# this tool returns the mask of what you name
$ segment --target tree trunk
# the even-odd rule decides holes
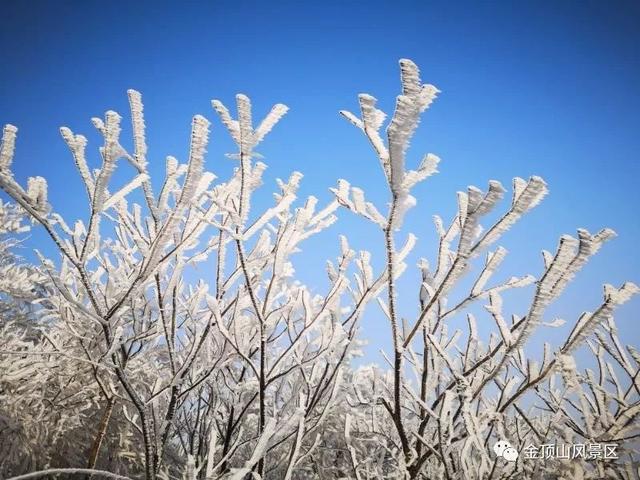
[[[99,426],[97,433],[90,451],[87,466],[88,469],[94,469],[98,459],[101,446],[107,432],[111,416],[114,408],[115,402],[114,398],[109,398],[105,407]],[[91,476],[90,474],[87,478],[88,480]]]

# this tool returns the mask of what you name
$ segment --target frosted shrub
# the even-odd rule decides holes
[[[604,299],[594,311],[581,316],[563,345],[545,345],[543,359],[525,357],[527,338],[544,323],[545,310],[602,244],[615,235],[611,230],[562,237],[555,253],[543,252],[544,272],[539,278],[526,274],[497,284],[491,279],[508,252],[497,244],[502,234],[542,200],[548,189],[542,178],[514,179],[512,196],[499,220],[482,230],[481,220],[500,205],[506,190],[499,182],[458,193],[458,212],[449,224],[434,217],[439,240],[434,269],[423,258],[418,265],[422,280],[416,287],[417,316],[400,320],[397,303],[410,301],[397,293],[396,281],[405,271],[417,238],[403,229],[403,220],[415,203],[412,188],[437,172],[439,158],[429,153],[414,171],[406,167],[406,151],[421,117],[439,91],[421,82],[418,69],[411,61],[401,60],[402,91],[384,134],[385,115],[370,95],[359,96],[360,115],[340,112],[368,138],[383,170],[390,200],[384,209],[367,200],[362,190],[341,179],[333,190],[334,199],[323,206],[313,196],[300,203],[296,195],[303,175],[297,172],[279,183],[272,207],[257,212],[252,201],[266,167],[254,151],[288,110],[280,103],[255,124],[250,99],[238,94],[234,115],[217,99],[211,104],[238,148],[231,156],[238,166],[225,182],[204,166],[211,122],[201,115],[193,117],[189,155],[185,163],[169,155],[160,189],[155,191],[149,175],[143,106],[140,93],[129,90],[133,138],[130,150],[121,144],[121,117],[112,110],[92,122],[105,141],[100,148],[101,166],[92,170],[86,155],[87,139],[65,127],[61,129],[87,193],[88,218],[64,219],[48,201],[46,179],[32,176],[24,188],[16,182],[11,171],[17,128],[6,125],[0,150],[0,186],[17,205],[3,217],[2,233],[12,233],[23,214],[46,230],[61,258],[40,258],[40,267],[16,267],[13,260],[1,263],[37,304],[23,329],[8,315],[1,319],[0,359],[3,374],[0,383],[0,472],[4,477],[44,469],[29,476],[81,473],[110,478],[183,479],[418,479],[551,478],[636,478],[639,396],[638,373],[640,357],[634,348],[621,345],[613,320],[614,309],[638,292],[636,285],[605,286]],[[337,244],[337,259],[327,262],[328,288],[318,295],[296,279],[291,259],[308,238],[330,227],[344,208],[366,219],[378,230],[386,255],[383,269],[375,273],[368,251],[355,252],[344,235]],[[358,327],[366,306],[375,299],[388,320],[393,349],[387,370],[376,367],[353,369],[350,361],[358,352]],[[537,461],[515,456],[528,446],[552,443],[618,443],[619,460],[555,459]],[[490,339],[479,338],[475,317],[467,312],[468,331],[448,331],[449,320],[480,301],[496,326]],[[535,288],[529,306],[517,315],[503,312],[502,294],[529,285]],[[445,300],[481,254],[487,255],[466,298],[453,306]],[[572,355],[585,346],[596,356],[600,371],[578,371]],[[113,174],[123,162],[132,165],[136,174],[123,187],[111,192]],[[512,448],[497,458],[491,447],[500,439]],[[2,310],[11,308],[15,291],[2,296]]]
[[[527,358],[524,348],[533,331],[540,326],[555,327],[559,322],[544,323],[545,310],[599,248],[616,234],[608,228],[594,234],[580,228],[577,237],[563,235],[554,254],[543,250],[544,270],[540,276],[513,277],[501,284],[490,281],[508,252],[497,244],[502,234],[544,198],[548,187],[541,177],[514,178],[510,203],[496,222],[482,229],[481,219],[498,207],[506,191],[498,181],[490,181],[485,191],[472,186],[457,194],[458,212],[448,225],[436,215],[434,221],[439,240],[434,268],[423,258],[419,264],[422,280],[415,293],[417,316],[399,321],[395,282],[405,269],[404,256],[414,243],[413,235],[402,232],[402,221],[407,210],[416,204],[410,188],[434,173],[439,159],[432,154],[426,155],[417,170],[406,170],[405,154],[423,111],[428,108],[438,91],[433,85],[422,85],[417,65],[408,60],[400,60],[402,88],[384,138],[380,130],[387,115],[376,108],[376,99],[367,94],[359,95],[360,117],[346,111],[340,112],[368,138],[385,174],[390,201],[386,214],[380,214],[374,205],[364,202],[361,191],[345,183],[337,194],[347,208],[377,224],[386,249],[385,295],[377,300],[388,320],[393,343],[390,374],[367,369],[356,372],[347,395],[351,408],[344,426],[353,478],[413,478],[474,479],[497,478],[637,478],[637,444],[640,395],[638,380],[639,358],[634,347],[623,347],[617,336],[612,312],[638,292],[638,286],[628,282],[617,288],[605,284],[603,299],[594,311],[582,314],[565,342],[555,348],[545,343],[543,358]],[[557,444],[619,444],[619,460],[545,458],[508,461],[493,454],[489,447],[500,440],[509,442],[521,453],[530,445]],[[488,316],[494,320],[496,333],[484,341],[479,337],[475,316],[467,312],[467,331],[449,331],[448,322],[476,302],[484,303]],[[508,290],[534,284],[535,288],[528,307],[518,313],[506,314],[501,297]],[[471,273],[474,257],[487,255],[466,297],[451,305],[446,299],[464,275]],[[586,344],[598,359],[599,372],[578,373],[572,354]],[[404,247],[396,248],[396,237],[405,237]]]

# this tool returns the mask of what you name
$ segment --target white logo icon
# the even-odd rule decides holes
[[[510,443],[504,440],[500,440],[494,444],[493,449],[496,455],[503,458],[509,462],[515,462],[518,457],[518,451],[511,446]]]

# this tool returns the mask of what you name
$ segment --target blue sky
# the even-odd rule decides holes
[[[260,148],[270,166],[261,198],[268,201],[274,179],[297,169],[306,174],[302,191],[329,200],[328,189],[341,177],[363,188],[379,205],[386,201],[382,175],[365,139],[336,113],[340,109],[356,110],[356,93],[367,92],[379,98],[381,107],[390,113],[398,87],[398,58],[411,58],[422,68],[423,78],[443,91],[424,119],[408,157],[415,162],[427,151],[442,157],[441,173],[416,189],[419,205],[410,216],[407,227],[420,237],[417,253],[432,259],[435,252],[431,215],[438,213],[448,219],[455,211],[455,192],[471,184],[483,187],[492,177],[508,185],[513,176],[542,175],[549,183],[551,194],[543,204],[505,237],[503,243],[511,252],[501,277],[541,272],[540,249],[554,250],[558,236],[584,226],[593,231],[608,225],[620,235],[593,260],[550,313],[572,321],[581,310],[595,308],[601,297],[601,283],[640,282],[639,162],[640,148],[640,3],[630,1],[408,2],[403,0],[390,2],[79,2],[4,2],[1,23],[0,121],[20,127],[15,170],[19,179],[38,174],[49,179],[51,200],[56,210],[71,217],[84,215],[84,193],[58,129],[62,124],[88,136],[96,163],[99,141],[88,119],[112,108],[127,117],[126,88],[142,91],[148,127],[149,154],[157,180],[162,174],[167,153],[186,159],[191,115],[201,113],[214,121],[207,165],[224,179],[234,164],[222,155],[234,148],[211,110],[210,100],[217,97],[229,105],[238,91],[252,97],[257,116],[278,101],[290,105],[291,111]],[[348,229],[354,247],[381,253],[376,229],[342,212],[339,226],[309,242],[295,264],[302,279],[322,289],[323,259],[336,255],[336,235]],[[630,343],[639,344],[639,300],[621,309],[620,326]],[[389,333],[379,314],[372,309],[365,320],[367,336],[377,346]],[[408,316],[414,312],[415,274],[410,274],[400,303]]]

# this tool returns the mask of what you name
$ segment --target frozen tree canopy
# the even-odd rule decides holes
[[[422,81],[418,67],[411,60],[400,60],[401,87],[392,116],[377,108],[374,96],[359,95],[359,113],[339,112],[367,138],[384,175],[389,202],[375,205],[360,188],[341,178],[331,190],[334,198],[324,205],[316,197],[297,198],[303,175],[296,171],[277,184],[273,205],[259,212],[253,201],[266,167],[254,150],[288,113],[286,105],[277,104],[259,121],[247,96],[237,94],[234,109],[215,99],[211,105],[236,145],[234,174],[223,180],[210,171],[206,156],[212,122],[203,116],[193,116],[188,158],[166,157],[161,188],[154,190],[149,169],[144,112],[141,93],[128,90],[132,142],[121,140],[121,116],[112,110],[91,121],[103,139],[99,165],[89,165],[86,138],[64,126],[59,131],[69,149],[87,196],[87,218],[63,218],[49,201],[47,180],[35,175],[22,186],[13,174],[18,128],[5,125],[0,150],[0,187],[11,200],[0,204],[0,477],[17,479],[43,478],[246,479],[496,479],[500,478],[639,479],[640,352],[620,340],[614,319],[615,310],[639,292],[636,284],[608,285],[558,345],[545,344],[539,359],[527,356],[529,341],[536,330],[561,326],[545,313],[581,269],[615,233],[609,229],[561,236],[554,253],[543,251],[539,276],[522,273],[501,282],[493,279],[509,252],[499,244],[502,236],[545,198],[548,189],[542,177],[514,178],[510,193],[496,180],[457,193],[457,211],[450,221],[434,216],[437,245],[420,245],[422,255],[436,258],[433,266],[424,258],[414,267],[407,260],[419,244],[403,224],[417,202],[412,189],[438,172],[440,159],[430,152],[412,169],[407,151],[421,119],[440,91]],[[328,288],[320,293],[299,282],[290,257],[304,249],[305,241],[336,223],[339,216],[355,214],[369,221],[385,252],[377,270],[368,251],[359,250],[342,234],[335,243],[336,258],[327,261]],[[366,309],[381,309],[394,350],[385,354],[388,365],[355,368],[351,361],[367,336],[359,328]],[[17,256],[17,244],[37,248],[24,234],[30,228],[43,228],[60,255],[32,265]],[[526,286],[531,296],[518,312],[507,311],[503,297]],[[413,292],[399,291],[397,281],[409,269],[417,267],[421,280]],[[113,189],[112,176],[126,162],[134,172],[122,188]],[[462,300],[447,302],[452,292],[471,277],[471,287]],[[559,455],[557,447],[583,445],[587,455]],[[591,355],[595,369],[580,367],[576,354]],[[415,305],[413,318],[400,317],[398,305]],[[488,338],[479,334],[478,321],[494,326]],[[455,317],[465,318],[465,330],[450,328]],[[545,455],[544,446],[553,446],[555,455]]]

